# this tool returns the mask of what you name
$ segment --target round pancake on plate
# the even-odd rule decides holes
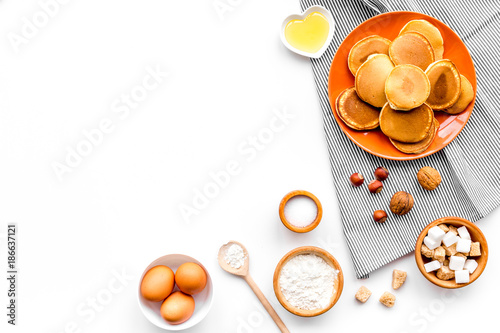
[[[382,54],[374,54],[369,56],[367,60],[360,66],[355,76],[355,88],[358,95],[362,100],[376,107],[383,107],[387,101],[385,94],[385,83],[388,76],[394,67],[394,66],[388,55]]]
[[[433,110],[425,103],[418,107],[409,111],[399,111],[392,109],[388,103],[381,109],[379,120],[381,130],[385,135],[394,140],[406,143],[415,143],[424,140],[431,129],[434,118]]]
[[[433,110],[441,110],[449,108],[457,102],[461,93],[461,78],[458,70],[454,64],[449,59],[444,59],[432,63],[425,71],[429,79],[431,86],[431,92],[426,102]]]
[[[401,110],[408,111],[421,105],[428,99],[430,92],[430,83],[428,78],[424,71],[415,65],[407,64],[397,66],[391,71],[386,81],[385,88],[386,97],[391,107],[396,110]]]
[[[449,108],[442,110],[449,114],[457,114],[463,112],[474,98],[474,91],[472,85],[464,75],[460,74],[461,82],[461,92],[459,98],[456,103]]]
[[[360,99],[356,93],[355,88],[351,87],[340,93],[336,102],[336,110],[338,115],[348,127],[357,130],[368,130],[373,129],[379,126],[379,116],[380,110],[366,103]]]
[[[427,38],[434,50],[435,54],[435,60],[440,60],[443,58],[444,48],[444,42],[441,34],[438,28],[426,20],[420,19],[418,20],[411,20],[404,26],[400,32],[400,35],[407,32],[417,32],[423,35]]]
[[[428,66],[435,61],[435,55],[433,47],[424,35],[416,32],[407,32],[400,35],[395,39],[392,42],[389,47],[389,56],[395,65],[408,64],[412,64],[419,67],[425,71]]]
[[[418,154],[423,152],[430,146],[434,139],[438,130],[440,125],[438,121],[435,118],[432,124],[431,128],[427,136],[422,140],[418,142],[414,143],[405,143],[394,140],[389,137],[390,142],[394,145],[395,148],[404,153],[409,154]]]
[[[387,39],[377,35],[373,35],[364,38],[357,42],[351,49],[348,56],[348,65],[349,69],[353,75],[355,75],[360,66],[365,62],[370,55],[375,54],[384,54],[388,55],[388,51],[389,45],[391,41]]]

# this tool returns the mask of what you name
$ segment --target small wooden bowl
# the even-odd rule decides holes
[[[328,252],[320,248],[312,246],[302,246],[304,247],[299,247],[287,253],[279,262],[276,267],[273,278],[273,286],[276,297],[283,307],[290,312],[296,315],[304,317],[311,317],[320,315],[326,312],[334,306],[340,297],[343,289],[344,279],[341,267],[335,258]],[[279,284],[279,280],[282,268],[289,260],[296,256],[302,254],[315,254],[322,258],[331,266],[338,271],[338,273],[334,283],[334,287],[335,293],[333,293],[329,304],[327,307],[313,310],[305,310],[294,307],[288,302],[282,293]]]
[[[321,220],[323,212],[321,203],[316,196],[311,193],[307,191],[301,190],[297,190],[291,192],[284,196],[279,206],[279,215],[282,222],[289,230],[299,233],[303,233],[308,232],[312,230],[317,227]],[[292,198],[298,196],[305,196],[313,200],[317,207],[317,215],[315,219],[308,225],[304,227],[298,227],[292,224],[286,219],[284,211],[285,206],[288,201]]]
[[[465,219],[457,217],[443,217],[432,222],[423,229],[417,240],[415,248],[415,257],[417,265],[421,273],[431,282],[438,286],[449,289],[453,289],[465,287],[475,281],[483,272],[486,266],[488,258],[488,247],[486,239],[484,235],[478,227],[473,223]],[[440,224],[445,224],[452,225],[458,228],[462,226],[467,227],[471,237],[472,242],[480,242],[481,252],[481,256],[472,258],[477,261],[478,266],[472,275],[470,275],[470,282],[466,284],[457,284],[454,279],[448,280],[442,280],[436,277],[436,271],[427,273],[425,269],[424,265],[432,260],[423,256],[421,253],[421,248],[425,237],[427,236],[429,229]]]

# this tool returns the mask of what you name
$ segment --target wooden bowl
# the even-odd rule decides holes
[[[283,307],[290,312],[296,315],[304,317],[311,317],[320,315],[326,312],[334,306],[340,297],[343,289],[344,280],[342,270],[336,259],[328,252],[320,248],[312,246],[302,246],[304,247],[299,247],[287,253],[279,262],[276,267],[273,278],[273,286],[276,297]],[[292,306],[286,299],[282,293],[279,284],[279,280],[282,268],[289,260],[296,256],[303,254],[315,254],[322,258],[331,266],[338,271],[338,273],[334,283],[334,292],[331,297],[329,305],[327,307],[313,310],[305,310]]]
[[[421,273],[431,282],[440,287],[451,289],[461,288],[470,284],[476,280],[483,272],[486,266],[488,258],[488,247],[486,239],[484,235],[478,227],[473,223],[465,219],[457,217],[443,217],[432,222],[423,229],[417,240],[415,248],[415,257],[417,265]],[[427,273],[425,269],[424,265],[432,260],[423,256],[421,253],[421,248],[425,237],[427,236],[429,229],[440,224],[445,224],[452,225],[458,228],[462,226],[466,226],[470,234],[472,242],[480,242],[481,252],[481,256],[472,258],[477,261],[478,266],[472,275],[470,275],[470,282],[466,284],[457,284],[454,279],[448,280],[442,280],[437,278],[436,271]]]
[[[322,206],[318,198],[311,193],[307,191],[301,190],[297,190],[291,192],[284,196],[279,206],[279,215],[282,222],[289,230],[299,233],[303,233],[308,232],[312,230],[317,227],[320,222],[322,218],[323,211]],[[308,225],[304,227],[298,227],[290,223],[286,218],[284,213],[284,209],[287,202],[292,198],[298,196],[305,196],[313,200],[317,207],[317,215],[315,219]]]

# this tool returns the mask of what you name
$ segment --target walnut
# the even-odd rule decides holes
[[[417,177],[420,184],[425,190],[431,191],[437,188],[439,184],[440,184],[442,179],[438,171],[436,169],[427,166],[420,169],[417,174]]]
[[[414,202],[412,195],[404,191],[400,191],[395,193],[391,199],[390,204],[390,208],[393,213],[398,215],[402,215],[406,214],[412,209]]]

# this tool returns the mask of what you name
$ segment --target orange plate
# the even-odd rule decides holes
[[[394,160],[409,160],[418,159],[432,154],[442,149],[452,141],[462,130],[470,117],[476,98],[476,76],[473,62],[466,47],[458,35],[446,25],[433,17],[418,13],[401,11],[402,12],[392,12],[378,15],[364,22],[357,27],[347,36],[338,49],[331,64],[328,85],[328,91],[330,103],[335,119],[345,134],[358,146],[371,154],[384,158]],[[433,142],[425,152],[418,154],[405,154],[399,151],[392,145],[387,137],[379,129],[368,131],[357,131],[347,127],[334,111],[336,98],[343,90],[354,85],[354,77],[348,69],[347,61],[349,52],[354,44],[363,38],[375,34],[392,40],[397,37],[400,31],[407,22],[415,19],[425,19],[437,27],[441,32],[444,42],[444,52],[443,59],[450,59],[457,67],[460,73],[467,77],[473,86],[474,92],[474,98],[465,111],[456,115],[449,115],[443,112],[435,112],[435,117],[440,122],[440,127]]]

